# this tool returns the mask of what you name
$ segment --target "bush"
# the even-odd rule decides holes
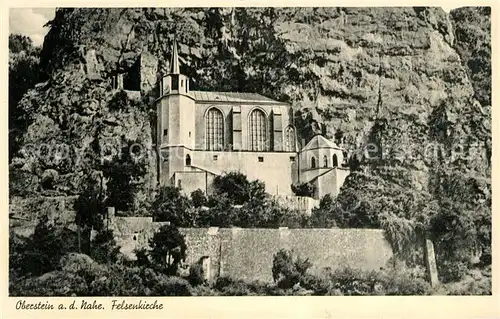
[[[301,287],[305,288],[305,289],[314,291],[313,295],[329,295],[333,290],[333,283],[328,278],[316,276],[310,274],[306,274],[301,277],[299,282]]]
[[[235,280],[231,278],[225,277],[217,278],[214,288],[219,291],[221,295],[226,296],[247,296],[253,294],[252,287],[247,283],[241,280]]]
[[[300,184],[292,184],[291,187],[292,192],[297,196],[300,196],[313,197],[315,192],[315,186],[309,183],[302,183]]]
[[[274,280],[280,288],[287,289],[292,288],[296,284],[300,282],[301,278],[305,275],[307,271],[312,265],[308,259],[302,259],[298,257],[293,258],[292,252],[282,249],[273,256],[273,263],[272,272]]]
[[[85,296],[88,292],[88,285],[85,279],[77,274],[63,271],[52,271],[44,274],[38,277],[28,278],[17,280],[10,280],[9,285],[9,296],[22,296],[26,297],[37,296],[57,297],[70,296]]]
[[[103,263],[114,263],[118,260],[118,256],[120,249],[115,240],[113,234],[112,230],[100,230],[92,241],[92,248],[90,253],[90,257],[98,262]]]
[[[246,282],[242,280],[237,280],[227,277],[218,277],[214,285],[214,288],[220,295],[225,296],[251,296],[274,295],[286,295],[282,290],[275,286],[273,286],[259,282]]]
[[[430,284],[421,278],[415,278],[411,277],[401,274],[396,274],[390,277],[389,277],[385,285],[386,295],[429,295],[431,291]]]
[[[191,290],[193,296],[219,296],[219,292],[216,290],[206,285],[197,285],[199,286],[194,286]]]
[[[207,197],[206,197],[204,192],[200,189],[197,189],[191,193],[191,199],[193,206],[197,208],[199,207],[206,206],[208,201]]]
[[[193,286],[197,286],[202,284],[205,282],[203,266],[202,266],[201,262],[196,262],[189,267],[189,274],[188,279],[189,283]]]
[[[182,278],[171,276],[173,277],[164,277],[154,286],[153,293],[154,295],[163,296],[190,296],[192,295],[191,291],[191,287],[188,281]]]
[[[47,216],[43,215],[36,226],[33,234],[25,241],[15,240],[11,241],[10,253],[12,260],[11,269],[15,271],[19,277],[28,276],[36,276],[58,269],[60,258],[69,252],[77,251],[75,235],[53,222],[49,221]]]
[[[438,264],[438,274],[441,282],[446,283],[460,281],[467,273],[469,268],[467,262],[461,261],[444,261]]]
[[[428,295],[431,291],[431,287],[425,280],[411,276],[405,272],[400,270],[392,270],[387,272],[383,271],[365,271],[348,267],[339,269],[331,273],[330,278],[332,280],[334,290],[336,289],[344,295]]]
[[[137,266],[142,267],[146,267],[146,268],[150,267],[151,263],[149,259],[148,252],[146,248],[139,248],[141,249],[136,249],[135,248],[134,253],[136,257],[136,262]]]

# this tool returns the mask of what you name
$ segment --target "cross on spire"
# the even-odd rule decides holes
[[[177,43],[175,39],[174,39],[173,43],[171,60],[170,69],[170,73],[173,74],[180,74],[179,57],[178,58]]]

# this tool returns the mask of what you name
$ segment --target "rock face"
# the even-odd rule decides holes
[[[449,187],[458,179],[474,186],[476,195],[470,205],[487,205],[490,197],[491,117],[487,98],[477,102],[475,90],[483,84],[470,81],[471,69],[462,59],[467,46],[463,37],[455,38],[454,25],[460,25],[440,8],[274,8],[174,9],[170,8],[86,9],[58,9],[44,44],[41,60],[46,82],[27,93],[21,102],[33,105],[37,114],[24,139],[24,146],[55,145],[68,144],[71,156],[35,156],[29,152],[20,153],[13,165],[38,177],[36,191],[43,189],[43,181],[50,177],[52,187],[64,194],[77,194],[87,170],[96,168],[99,157],[88,152],[96,142],[110,138],[119,143],[129,144],[133,142],[149,147],[154,143],[154,114],[155,78],[168,68],[172,40],[177,39],[184,72],[191,77],[194,89],[257,92],[293,104],[297,114],[296,125],[306,141],[318,130],[350,149],[361,149],[356,158],[360,163],[360,170],[348,178],[345,189],[357,190],[357,196],[368,202],[403,191],[422,193],[423,201],[431,201],[437,196],[450,196]],[[140,99],[117,99],[116,77],[122,78],[124,89],[141,90]],[[147,193],[155,179],[154,156],[146,159],[148,171],[143,180],[143,193]],[[433,147],[443,150],[438,157],[425,155]],[[376,146],[375,155],[367,156],[366,145]],[[473,155],[456,157],[459,152]]]

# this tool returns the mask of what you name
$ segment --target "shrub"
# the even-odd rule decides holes
[[[461,261],[444,261],[438,264],[438,274],[442,283],[454,282],[459,281],[466,275],[469,267],[467,262]]]
[[[197,286],[202,284],[205,282],[204,275],[204,271],[201,262],[196,262],[189,267],[189,274],[188,279],[189,283],[193,286]]]
[[[400,274],[399,274],[389,277],[385,285],[386,295],[429,295],[431,291],[430,284],[421,278],[414,278]]]
[[[225,277],[217,278],[215,285],[215,289],[220,292],[221,295],[226,296],[244,296],[253,295],[252,290],[250,286],[245,282],[241,280],[235,280],[231,278]]]
[[[292,192],[297,196],[302,196],[313,197],[315,192],[315,186],[309,183],[302,183],[298,184],[292,184],[291,187]]]
[[[43,215],[36,226],[33,234],[24,244],[11,247],[11,249],[21,250],[21,252],[11,251],[11,254],[20,258],[14,263],[20,276],[35,276],[58,269],[60,258],[67,253],[77,250],[76,241],[73,235],[58,225],[54,222],[49,221],[47,216]]]
[[[217,290],[213,289],[206,285],[197,285],[199,286],[194,286],[191,290],[193,296],[218,296],[219,294],[219,292]]]
[[[19,280],[9,282],[9,292],[10,296],[52,296],[56,297],[71,296],[77,295],[78,296],[83,296],[88,295],[88,285],[85,279],[77,274],[63,271],[52,271],[44,274],[38,277],[26,278]]]
[[[192,296],[191,289],[188,281],[182,278],[171,276],[173,277],[162,277],[160,281],[153,287],[153,295],[162,296]]]
[[[143,248],[133,250],[136,257],[136,262],[137,266],[142,267],[146,267],[146,268],[150,266],[151,262],[150,262],[147,249],[143,247]]]
[[[368,276],[368,273],[361,270],[347,267],[345,268],[337,269],[331,273],[330,278],[332,280],[334,289],[338,289],[343,295],[370,295],[374,290],[374,286],[377,280],[377,279]]]
[[[403,271],[399,270],[392,270],[387,272],[383,271],[364,271],[359,269],[347,268],[339,268],[331,273],[330,278],[333,283],[333,288],[344,295],[426,295],[430,293],[431,289],[430,285],[422,279],[414,277]]]
[[[302,259],[299,257],[293,258],[292,252],[282,249],[273,256],[273,263],[272,272],[274,280],[280,288],[287,289],[292,288],[295,284],[299,283],[301,279],[312,265],[308,259]]]
[[[301,277],[299,282],[301,287],[305,288],[305,289],[314,291],[313,295],[328,295],[333,289],[333,284],[328,278],[316,276],[310,274],[306,274]]]
[[[268,295],[283,295],[278,288],[257,281],[253,282],[246,282],[242,280],[238,280],[227,277],[218,277],[214,285],[214,289],[224,296],[247,296],[251,295],[255,296]]]
[[[125,110],[129,105],[131,101],[128,97],[127,93],[123,90],[120,90],[114,95],[113,96],[108,103],[108,107],[112,110],[117,110],[115,111],[121,110]]]
[[[103,263],[116,263],[120,249],[117,245],[116,241],[114,238],[112,230],[100,230],[92,241],[92,248],[90,253],[90,257],[98,262]]]
[[[207,197],[206,197],[204,192],[200,189],[197,189],[191,193],[191,199],[193,206],[197,208],[199,207],[206,206],[208,201]]]

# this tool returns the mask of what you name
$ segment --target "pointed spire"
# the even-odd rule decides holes
[[[180,70],[178,53],[177,50],[177,43],[175,39],[174,40],[172,50],[171,62],[170,67],[170,73],[173,74],[180,74]]]

